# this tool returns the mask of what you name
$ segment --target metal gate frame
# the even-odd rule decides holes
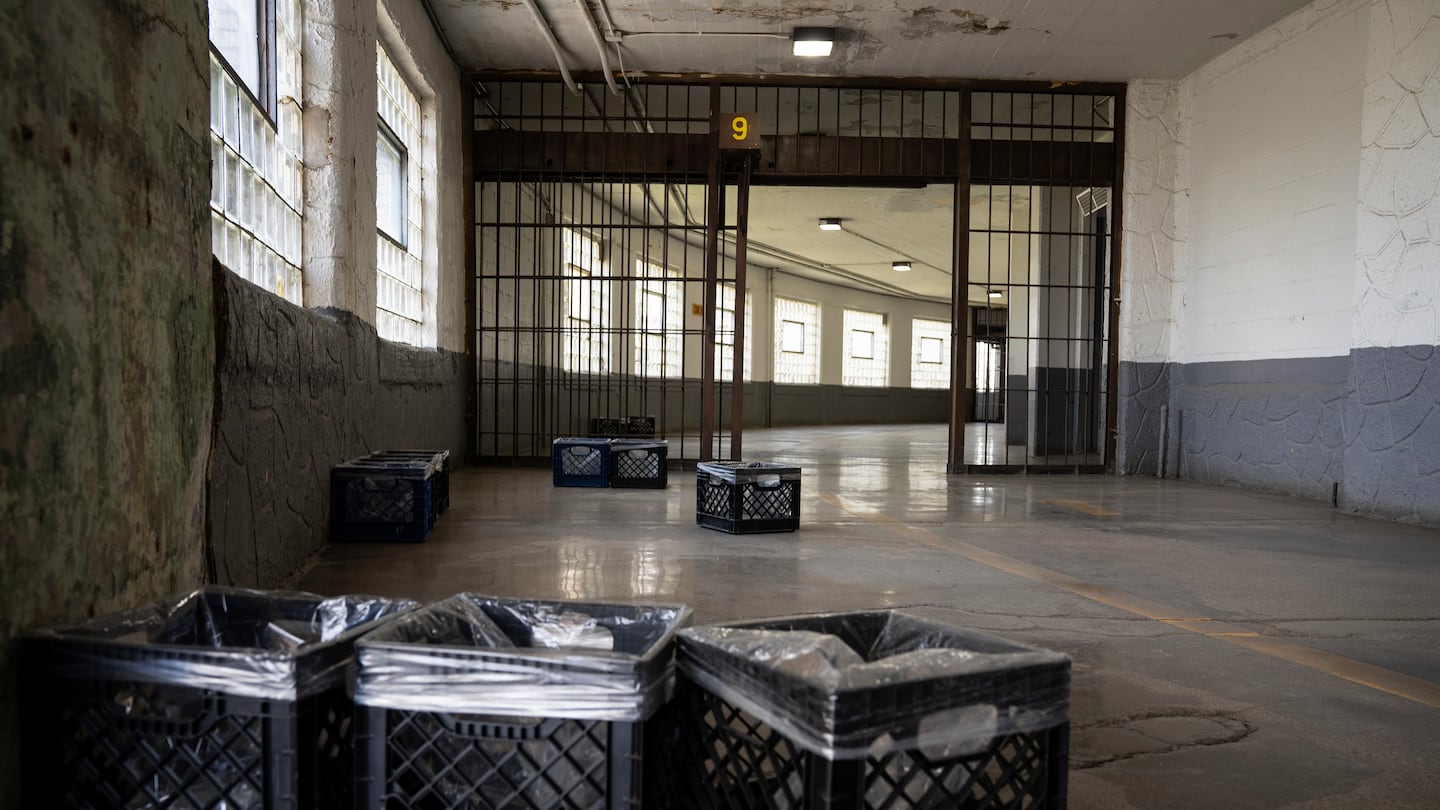
[[[1113,224],[1108,253],[1110,290],[1119,290],[1123,231],[1123,166],[1126,99],[1124,84],[725,76],[648,78],[628,86],[621,115],[606,120],[620,123],[621,132],[557,128],[525,132],[507,126],[471,133],[466,182],[471,224],[466,240],[469,277],[466,314],[473,379],[467,395],[472,457],[478,454],[480,364],[474,190],[478,182],[510,170],[555,176],[554,156],[579,157],[581,165],[618,177],[644,177],[650,172],[693,177],[703,171],[709,193],[706,206],[719,213],[728,168],[735,178],[741,204],[735,235],[737,291],[743,290],[749,185],[753,184],[850,186],[924,182],[954,184],[951,322],[951,374],[947,473],[979,471],[965,462],[964,432],[969,412],[965,389],[969,296],[969,190],[974,183],[1093,185],[1111,188]],[[774,97],[777,119],[782,113],[781,94],[807,94],[847,92],[879,94],[882,133],[886,94],[907,94],[950,94],[959,100],[960,129],[953,138],[926,138],[923,114],[920,135],[892,137],[857,134],[810,135],[780,133],[777,122],[769,122],[758,159],[735,165],[724,162],[714,133],[676,132],[667,111],[658,132],[646,114],[645,91],[706,87],[710,102],[707,118],[749,91],[754,99]],[[980,92],[1110,96],[1114,99],[1113,141],[1101,143],[972,139],[972,94]],[[720,437],[714,368],[716,260],[722,227],[717,216],[707,216],[700,453],[705,460],[717,455]],[[1113,295],[1106,305],[1104,470],[1113,472],[1117,431],[1119,298]],[[744,293],[736,293],[736,331],[729,419],[730,457],[739,458],[743,428]],[[482,94],[489,83],[552,83],[559,80],[552,72],[485,71],[470,75]],[[476,96],[476,122],[499,115],[492,95]],[[600,82],[602,75],[576,74],[579,82]],[[611,99],[604,97],[602,105],[601,118],[610,112]],[[561,161],[573,173],[573,161]]]

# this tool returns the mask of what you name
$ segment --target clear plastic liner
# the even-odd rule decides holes
[[[303,592],[258,591],[210,586],[140,608],[70,627],[38,631],[29,637],[43,653],[43,665],[48,676],[94,680],[120,680],[194,687],[237,696],[294,700],[314,695],[342,681],[353,658],[352,640],[372,627],[372,623],[416,606],[416,602],[368,596],[325,597]]]
[[[752,481],[764,486],[773,486],[784,480],[801,480],[801,469],[792,465],[770,462],[745,462],[721,461],[699,463],[696,467],[697,471],[731,483],[739,481]]]
[[[633,722],[649,718],[671,696],[674,681],[673,640],[675,632],[689,623],[691,611],[685,606],[600,604],[507,599],[461,594],[398,619],[361,640],[357,647],[356,703],[402,710],[541,718],[556,717]]]
[[[686,629],[680,632],[678,663],[685,675],[714,694],[756,716],[806,750],[830,759],[854,759],[901,750],[918,750],[936,761],[984,751],[995,736],[1042,731],[1068,721],[1069,657],[962,629],[897,610],[789,618]]]

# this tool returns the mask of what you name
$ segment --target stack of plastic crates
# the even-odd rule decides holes
[[[364,807],[464,808],[636,810],[642,806],[646,739],[670,696],[674,685],[674,635],[690,618],[689,608],[504,599],[462,594],[412,613],[366,637],[359,645],[355,698],[360,710],[358,771]]]
[[[24,807],[304,808],[349,806],[353,792],[353,705],[347,695],[346,671],[353,659],[355,638],[384,618],[414,605],[409,602],[361,597],[324,597],[302,593],[261,592],[211,587],[137,610],[26,637],[22,660]]]
[[[552,459],[553,485],[557,487],[606,487],[610,485],[611,440],[607,438],[557,438],[552,443]]]
[[[668,443],[663,440],[618,439],[612,441],[610,451],[610,486],[620,488],[644,488],[665,489],[668,483]]]
[[[436,512],[434,505],[434,480],[440,465],[434,458],[367,458],[344,463],[331,468],[331,506],[332,538],[337,541],[381,540],[423,541],[433,527]]]
[[[1063,655],[972,633],[899,610],[777,619],[682,631],[678,654],[682,676],[672,711],[678,722],[673,748],[676,807],[823,810],[981,808],[1012,810],[1065,807],[1068,754],[1069,659]]]
[[[796,531],[799,525],[801,470],[797,467],[767,462],[705,462],[697,465],[697,523],[702,526],[722,530],[733,534]]]
[[[449,450],[383,450],[371,454],[370,459],[387,460],[410,460],[431,461],[434,465],[434,472],[432,478],[432,501],[435,515],[439,516],[448,510],[450,502],[449,473],[450,475]]]

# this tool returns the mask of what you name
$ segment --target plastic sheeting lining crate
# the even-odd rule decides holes
[[[381,460],[409,460],[434,461],[435,469],[432,478],[432,500],[436,517],[448,510],[450,502],[449,476],[450,472],[449,450],[382,450],[371,454],[369,458]]]
[[[735,534],[794,531],[798,529],[801,488],[801,470],[797,467],[767,462],[705,462],[697,465],[697,524]]]
[[[1069,657],[970,632],[900,610],[802,617],[687,629],[680,634],[678,660],[683,676],[670,712],[676,720],[672,750],[674,804],[689,808],[741,808],[839,810],[981,807],[1009,810],[1065,807],[1068,757]]]
[[[385,540],[424,541],[434,524],[433,485],[437,464],[432,460],[407,459],[397,460],[361,459],[334,466],[331,476],[331,530],[334,541]]]
[[[415,605],[408,601],[210,587],[140,609],[75,626],[32,633],[22,646],[23,792],[26,807],[308,808],[350,806],[353,789],[353,705],[347,694],[346,671],[353,659],[355,639],[382,619]]]
[[[552,443],[553,485],[557,487],[609,487],[611,458],[610,439],[594,438],[557,438]]]
[[[363,807],[379,810],[387,807],[627,810],[641,808],[647,776],[646,735],[664,736],[655,723],[674,688],[674,634],[691,619],[688,607],[668,605],[625,605],[507,599],[462,594],[412,613],[360,641],[355,698],[360,710],[358,771]]]
[[[612,441],[610,451],[611,466],[610,485],[617,488],[646,488],[665,489],[668,483],[668,467],[667,463],[668,445],[666,441],[620,439]]]

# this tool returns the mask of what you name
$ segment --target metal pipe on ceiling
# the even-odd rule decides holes
[[[575,0],[580,9],[588,31],[598,51],[605,81],[612,94],[620,95],[620,91],[615,80],[609,64],[608,54],[605,42],[594,18],[587,0]]]
[[[540,10],[537,0],[524,0],[544,38],[555,56],[562,78],[566,85],[573,94],[579,95],[581,91],[571,75],[566,64],[562,50],[554,35],[553,29]]]

